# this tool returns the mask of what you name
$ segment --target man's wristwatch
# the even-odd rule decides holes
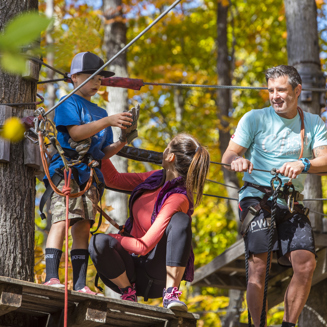
[[[303,173],[304,172],[308,172],[308,171],[310,168],[311,164],[309,160],[310,159],[304,158],[300,158],[300,159],[304,165]]]

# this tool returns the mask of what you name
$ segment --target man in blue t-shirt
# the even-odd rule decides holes
[[[255,170],[252,168],[269,170],[276,167],[284,186],[291,178],[296,191],[303,192],[305,175],[301,172],[319,173],[327,170],[327,131],[322,119],[317,115],[304,112],[298,107],[297,103],[302,87],[301,77],[294,67],[282,65],[267,70],[266,75],[271,106],[267,108],[256,110],[251,110],[242,117],[222,159],[223,163],[230,164],[230,170],[244,173],[245,186],[241,189],[239,198],[240,218],[243,222],[249,211],[249,207],[258,209],[254,217],[250,222],[244,236],[249,262],[249,276],[247,288],[247,301],[255,326],[259,327],[263,296],[268,246],[269,222],[271,215],[270,210],[272,202],[265,197],[264,188],[269,189],[272,176],[268,173]],[[277,251],[279,264],[293,266],[294,273],[285,296],[285,311],[282,327],[294,327],[303,308],[310,291],[312,278],[315,267],[315,256],[314,235],[308,218],[302,205],[296,204],[295,214],[290,214],[284,198],[278,200],[278,204],[273,243],[273,251]]]
[[[80,150],[76,146],[86,146],[87,155],[96,161],[113,156],[128,142],[123,131],[119,141],[113,143],[113,135],[111,126],[115,126],[125,130],[132,125],[133,120],[131,112],[125,112],[109,116],[106,111],[90,101],[92,96],[97,93],[101,85],[101,79],[115,74],[108,71],[102,71],[78,90],[69,98],[56,108],[54,121],[58,132],[57,138],[61,146],[67,153],[79,155],[82,151],[73,151]],[[100,294],[91,291],[86,285],[86,275],[89,255],[88,250],[88,243],[90,227],[94,221],[97,210],[97,206],[103,190],[98,188],[93,184],[81,197],[69,199],[69,219],[73,241],[71,253],[71,257],[73,272],[73,289],[79,292],[95,295]],[[64,287],[59,280],[58,270],[61,256],[65,229],[65,219],[66,205],[65,198],[54,193],[51,198],[52,225],[47,240],[45,252],[46,270],[46,276],[45,285],[56,287]],[[104,65],[103,60],[93,53],[85,52],[76,55],[73,59],[69,76],[73,83],[75,88],[82,84],[88,77]],[[87,161],[74,166],[78,174],[77,180],[73,178],[70,182],[71,193],[75,193],[81,190],[90,177],[90,168]],[[63,169],[64,165],[60,155],[56,154],[52,158],[49,170],[51,178],[56,171]],[[99,184],[104,182],[103,176],[99,168],[94,168]],[[57,186],[61,190],[64,185],[64,180]],[[48,181],[45,176],[45,185]],[[76,148],[72,147],[74,143]]]

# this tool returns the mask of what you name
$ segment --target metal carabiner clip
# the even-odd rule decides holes
[[[275,190],[279,191],[282,185],[282,181],[276,174],[275,177],[272,178],[270,183],[273,190],[273,191],[277,191]],[[278,183],[277,187],[276,188],[274,182],[277,181]]]
[[[294,211],[294,198],[293,194],[289,194],[287,203],[289,211],[291,212],[289,213],[293,213]]]

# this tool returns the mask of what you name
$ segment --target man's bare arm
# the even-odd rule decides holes
[[[310,160],[310,164],[311,162],[310,168],[308,172],[313,173],[318,173],[327,172],[327,145],[322,145],[324,146],[320,146],[313,149],[314,159]]]
[[[326,175],[321,172],[327,172],[327,145],[323,145],[325,146],[320,146],[313,149],[314,159],[310,160],[310,169],[307,171],[310,173],[315,173],[321,175]],[[299,161],[285,163],[277,172],[287,177],[294,179],[300,174],[301,174],[304,168],[302,161],[298,160]]]
[[[241,146],[237,144],[231,140],[222,158],[222,163],[229,164],[231,164],[231,167],[225,166],[226,169],[239,172],[246,171],[250,173],[252,172],[253,168],[253,164],[248,160],[242,157],[245,153],[247,149],[247,148]]]

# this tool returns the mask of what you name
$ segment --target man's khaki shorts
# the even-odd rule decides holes
[[[90,189],[84,193],[81,197],[69,199],[69,212],[70,226],[71,226],[78,221],[83,219],[90,220],[92,225],[94,222],[97,211],[97,205],[99,201],[100,197],[99,193],[97,189],[94,185],[91,185]],[[66,219],[66,198],[55,193],[51,196],[51,203],[50,208],[52,216],[52,224]],[[78,184],[73,179],[70,181],[71,193],[76,193],[80,191]],[[61,191],[65,182],[62,180],[57,187]]]

